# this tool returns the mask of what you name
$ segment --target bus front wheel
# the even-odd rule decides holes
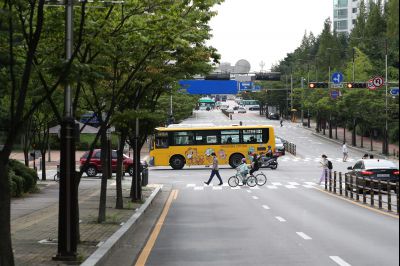
[[[231,156],[229,160],[229,163],[232,168],[236,168],[240,165],[242,160],[245,157],[241,154],[236,153],[232,155]]]
[[[175,155],[171,157],[170,162],[170,166],[174,169],[181,169],[183,168],[185,164],[185,160],[182,156],[178,155]]]

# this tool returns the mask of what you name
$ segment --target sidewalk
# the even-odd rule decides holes
[[[57,251],[58,223],[58,183],[53,181],[39,181],[38,184],[40,191],[29,195],[23,198],[12,199],[11,206],[11,214],[12,212],[11,225],[12,239],[15,261],[15,265],[71,265],[70,263],[65,263],[58,261],[53,261],[52,257],[56,255]],[[124,177],[123,183],[124,209],[120,210],[115,209],[116,194],[115,179],[109,179],[107,189],[106,222],[101,224],[97,223],[100,189],[100,179],[94,179],[84,178],[81,182],[79,193],[80,235],[80,242],[78,246],[78,253],[77,262],[72,265],[79,265],[86,259],[114,233],[118,230],[129,220],[132,215],[137,214],[137,209],[142,206],[158,186],[153,184],[143,188],[143,203],[131,203],[129,197],[131,178]]]
[[[393,144],[389,144],[389,156],[382,155],[382,141],[373,139],[372,144],[372,151],[371,148],[371,140],[368,136],[363,138],[363,147],[361,147],[361,136],[356,134],[356,146],[351,146],[352,140],[352,131],[346,129],[345,140],[348,148],[355,149],[365,153],[371,154],[377,157],[386,158],[392,160],[399,160],[398,153],[399,155],[399,145]],[[329,127],[325,131],[325,136],[323,130],[316,132],[316,122],[311,120],[309,129],[306,125],[304,128],[309,130],[313,132],[313,134],[331,141],[333,141],[341,145],[344,140],[344,129],[338,126],[337,133],[337,139],[336,136],[336,131],[334,127],[332,130],[332,138],[329,138]],[[294,123],[301,127],[302,127],[301,121],[300,123]],[[308,121],[304,118],[304,122]]]

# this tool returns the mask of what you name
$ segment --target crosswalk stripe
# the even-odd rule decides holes
[[[291,185],[295,185],[293,186],[298,185],[300,185],[296,182],[287,182]]]
[[[298,188],[296,186],[292,185],[285,185],[285,187],[289,189],[293,189]]]

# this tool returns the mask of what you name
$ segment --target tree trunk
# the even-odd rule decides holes
[[[123,154],[124,146],[126,138],[126,132],[124,129],[121,133],[119,140],[119,148],[117,151],[117,161],[116,182],[116,209],[123,209],[123,201],[122,186],[123,166]]]
[[[14,266],[14,259],[13,255],[11,235],[10,216],[10,189],[8,167],[8,159],[10,152],[6,152],[5,149],[8,147],[4,147],[3,151],[0,154],[0,239],[1,237],[0,246],[0,265]]]
[[[335,139],[338,139],[338,120],[335,120]]]
[[[107,136],[105,127],[101,127],[101,159],[101,169],[102,171],[101,184],[100,199],[99,204],[98,223],[101,223],[105,221],[106,213],[106,201],[108,173],[106,173],[107,171],[107,151],[106,153],[107,147],[106,149],[107,143]]]
[[[41,162],[42,176],[42,180],[45,181],[46,179],[46,162],[45,158],[46,154],[46,150],[41,150]]]
[[[361,125],[360,127],[361,129],[361,148],[364,148],[363,140],[364,136],[363,137],[364,133],[364,126]]]
[[[370,150],[373,151],[373,131],[374,130],[370,129]]]
[[[330,115],[329,120],[329,138],[332,139],[333,138],[332,129],[332,119]]]
[[[346,139],[346,121],[345,121],[343,129],[343,142],[347,142]]]
[[[357,121],[355,117],[353,120],[353,124],[352,139],[352,144],[353,146],[357,146],[356,135],[356,133]]]

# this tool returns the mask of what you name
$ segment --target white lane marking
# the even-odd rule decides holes
[[[252,191],[250,190],[246,190],[248,193],[252,193]]]
[[[297,234],[301,237],[306,240],[311,240],[312,238],[304,233],[302,232],[296,232],[296,234]]]
[[[259,198],[256,196],[252,196],[253,199],[257,200]]]
[[[295,185],[293,186],[298,185],[300,184],[296,182],[287,182],[291,185]]]
[[[314,186],[312,185],[303,185],[303,187],[307,188],[311,189],[309,188],[314,188]]]
[[[279,216],[274,217],[281,222],[285,222],[287,221],[283,218]]]
[[[276,189],[279,187],[275,186],[268,185],[266,186],[270,189]]]
[[[218,187],[214,187],[211,189],[216,190],[222,190],[222,187],[220,186]]]
[[[348,263],[342,259],[338,256],[330,256],[330,260],[331,259],[337,263],[338,265],[343,266],[350,266],[352,265]]]
[[[204,187],[194,187],[194,190],[204,190]]]
[[[280,186],[283,185],[279,182],[272,182],[271,181],[272,185],[276,186]]]
[[[261,189],[257,186],[253,187],[251,187],[250,190],[257,190]]]
[[[229,185],[227,183],[223,183],[222,187],[228,187]]]
[[[231,189],[235,190],[242,189],[240,187],[231,187]]]
[[[185,186],[190,187],[195,187],[197,185],[193,184],[188,184]]]
[[[293,189],[298,188],[296,186],[292,185],[285,185],[285,187],[289,189]]]
[[[305,184],[310,185],[316,185],[316,183],[314,182],[304,182]]]
[[[266,205],[262,205],[263,208],[267,210],[271,209],[270,208],[270,207]]]

